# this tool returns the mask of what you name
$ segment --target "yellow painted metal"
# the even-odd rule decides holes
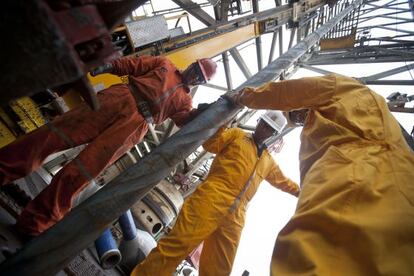
[[[109,87],[115,84],[126,83],[128,83],[128,79],[125,75],[120,77],[110,74],[103,74],[92,77],[88,72],[88,78],[90,82],[95,90],[95,91],[99,91]]]
[[[191,46],[181,48],[175,51],[167,53],[166,56],[180,69],[184,69],[193,62],[198,59],[208,57],[213,57],[221,53],[245,42],[255,37],[256,35],[256,31],[255,24],[251,24],[246,26],[239,28],[231,32],[225,33],[221,35],[216,36],[198,43],[190,45]]]
[[[6,123],[13,123],[11,122],[6,122],[10,120],[7,115],[1,107],[0,109],[0,116],[2,120],[0,120],[0,148],[12,142],[16,139],[16,137],[12,131],[9,128]]]
[[[245,42],[257,36],[259,32],[258,24],[253,23],[237,29],[231,32],[225,33],[197,43],[166,53],[165,56],[169,58],[179,69],[184,69],[196,60],[202,58],[209,57],[213,57],[221,53]],[[96,88],[100,89],[107,88],[112,85],[124,82],[119,77],[109,74],[104,74],[93,77],[88,74],[88,77],[92,85]]]
[[[321,50],[336,49],[353,48],[355,43],[355,33],[352,33],[352,34],[345,36],[337,38],[322,39],[320,42],[320,46]]]
[[[1,120],[0,123],[0,148],[12,142],[16,139],[15,135],[9,129]]]
[[[31,98],[27,97],[23,97],[16,100],[10,102],[10,106],[20,119],[17,123],[24,132],[27,133],[34,130],[39,127],[45,124],[46,122],[35,103]]]

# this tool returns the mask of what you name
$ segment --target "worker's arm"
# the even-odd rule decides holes
[[[276,82],[270,82],[256,89],[248,87],[244,88],[234,99],[235,103],[244,105],[250,108],[259,109],[268,109],[285,110],[285,111],[312,107],[325,104],[331,99],[335,92],[336,84],[336,79],[335,75],[326,75],[328,76],[316,77],[311,77],[293,80],[288,80]]]
[[[181,127],[191,121],[209,107],[212,104],[207,104],[203,103],[198,105],[197,109],[192,108],[192,101],[188,101],[187,103],[183,104],[181,105],[183,105],[182,109],[170,117],[178,127]]]
[[[226,126],[222,126],[222,127],[218,129],[218,131],[203,144],[203,148],[207,151],[213,153],[218,153],[230,143],[235,139],[241,135],[244,135],[244,132],[238,128],[234,128],[226,129]]]
[[[283,173],[279,167],[273,159],[272,158],[273,163],[271,169],[269,173],[265,178],[271,185],[283,191],[291,194],[297,197],[299,195],[300,189],[299,185],[294,182],[283,174]]]
[[[148,56],[144,55],[142,56],[131,56],[118,59],[111,62],[112,67],[112,71],[111,73],[119,76],[128,75],[136,76],[143,75],[152,70],[158,67],[162,66],[162,64],[166,57],[152,56]]]
[[[186,107],[185,107],[171,116],[170,117],[179,128],[180,126],[180,128],[189,122],[193,119],[198,115],[198,113],[197,109],[194,109],[190,106]]]

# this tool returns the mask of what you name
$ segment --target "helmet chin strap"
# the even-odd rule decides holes
[[[296,128],[290,127],[286,127],[281,131],[283,132],[277,133],[275,134],[266,139],[263,143],[264,147],[267,148],[274,144],[277,140],[281,138]]]

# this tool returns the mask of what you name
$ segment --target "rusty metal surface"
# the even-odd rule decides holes
[[[71,6],[72,1],[20,0],[4,0],[0,12],[0,30],[3,36],[8,41],[3,41],[0,56],[1,63],[0,82],[2,89],[0,96],[0,105],[5,105],[9,100],[66,84],[74,83],[81,87],[79,91],[88,103],[95,109],[99,106],[92,88],[83,76],[90,68],[118,55],[111,43],[109,32],[115,25],[120,23],[127,14],[145,1],[141,0],[135,1],[130,0],[118,1],[78,1],[78,6]]]

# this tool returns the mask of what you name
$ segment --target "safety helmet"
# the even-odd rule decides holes
[[[197,60],[197,62],[199,65],[205,80],[208,81],[210,81],[214,76],[216,72],[217,66],[216,62],[209,58],[204,58]]]
[[[280,133],[283,129],[287,122],[285,117],[283,116],[282,112],[273,110],[272,111],[268,111],[260,117],[260,118],[276,131]]]

